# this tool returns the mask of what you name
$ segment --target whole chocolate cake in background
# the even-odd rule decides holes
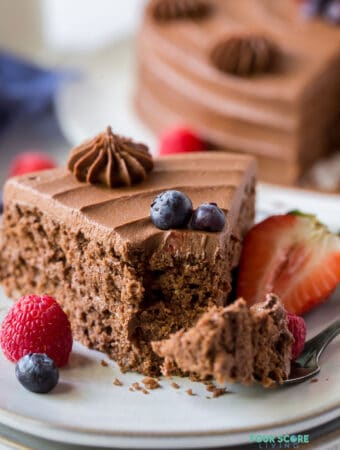
[[[136,108],[143,121],[157,134],[174,125],[186,124],[196,129],[213,148],[253,154],[258,158],[260,179],[273,183],[313,186],[314,181],[322,188],[336,191],[340,186],[321,180],[330,176],[332,170],[339,172],[339,166],[340,92],[340,28],[334,22],[336,3],[324,13],[328,17],[306,15],[300,2],[292,0],[151,0],[147,5],[144,19],[138,39],[138,82],[136,94]],[[315,164],[330,157],[330,163],[322,163],[321,170],[315,170]],[[311,174],[319,180],[311,180]]]

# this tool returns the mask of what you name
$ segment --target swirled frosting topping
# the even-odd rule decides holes
[[[102,184],[111,188],[121,186],[130,186],[138,183],[146,179],[147,175],[153,168],[153,160],[147,146],[143,144],[135,142],[128,138],[123,137],[113,133],[111,127],[108,127],[106,131],[85,142],[71,150],[68,164],[68,168],[79,181],[86,182],[92,184]]]
[[[223,40],[216,43],[211,50],[210,57],[212,64],[220,71],[231,74],[241,76],[249,76],[255,74],[268,72],[274,67],[278,53],[278,49],[275,44],[271,42],[268,38],[260,35],[241,35],[237,36],[230,36]]]
[[[165,22],[183,19],[201,19],[205,17],[209,14],[211,7],[210,2],[203,0],[153,0],[151,3],[151,9],[154,19],[161,22]]]

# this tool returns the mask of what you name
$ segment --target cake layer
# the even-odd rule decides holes
[[[241,2],[222,2],[218,0],[207,0],[211,8],[211,14],[199,20],[176,20],[158,22],[152,15],[151,7],[147,10],[138,41],[138,55],[139,65],[136,104],[137,110],[142,119],[157,133],[161,132],[171,126],[183,123],[193,126],[209,141],[223,150],[251,153],[263,159],[277,160],[278,168],[281,163],[288,169],[276,172],[264,170],[267,164],[260,164],[260,176],[269,181],[288,183],[295,182],[302,172],[310,167],[320,155],[328,153],[330,145],[328,135],[339,113],[340,81],[337,75],[340,67],[340,30],[320,20],[307,21],[300,17],[296,2],[289,0],[245,0]],[[219,71],[213,66],[209,57],[212,46],[229,36],[252,33],[267,36],[280,48],[280,58],[274,71],[249,77],[239,77]]]
[[[226,307],[213,307],[202,316],[194,327],[186,331],[181,330],[174,334],[167,340],[152,343],[152,345],[157,354],[164,358],[163,371],[166,376],[179,369],[193,373],[203,378],[212,376],[222,383],[226,381],[250,384],[256,380],[267,387],[277,382],[281,383],[289,376],[292,344],[294,339],[288,329],[286,311],[276,296],[268,295],[266,301],[249,308],[244,300],[240,299]]]
[[[136,370],[148,374],[159,373],[159,359],[151,350],[150,341],[163,338],[180,328],[191,326],[209,305],[224,305],[231,289],[231,271],[238,264],[243,236],[252,224],[254,215],[255,162],[251,157],[212,153],[181,155],[156,160],[154,170],[142,184],[130,187],[111,189],[79,182],[65,169],[57,169],[12,179],[7,182],[4,192],[4,212],[0,267],[0,276],[7,293],[14,298],[27,293],[45,293],[56,297],[69,315],[76,339],[89,346],[105,352],[118,361],[123,370]],[[191,197],[195,208],[204,202],[216,202],[226,214],[226,226],[221,232],[215,233],[187,230],[159,230],[151,222],[149,215],[151,202],[158,193],[168,189],[179,189]]]

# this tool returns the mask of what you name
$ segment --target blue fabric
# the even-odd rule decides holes
[[[6,52],[0,50],[0,133],[13,120],[18,117],[40,113],[43,110],[50,105],[60,81],[64,78],[64,74],[56,71],[48,70],[41,68],[34,64],[16,57]]]

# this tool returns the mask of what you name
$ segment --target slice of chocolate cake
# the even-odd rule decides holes
[[[286,312],[278,298],[273,295],[268,295],[266,301],[249,308],[244,300],[240,299],[226,307],[213,307],[202,316],[194,327],[186,331],[182,330],[173,335],[167,340],[152,343],[152,347],[157,354],[164,358],[163,371],[166,376],[179,369],[187,372],[192,372],[201,377],[212,376],[220,382],[232,382],[236,381],[245,384],[250,384],[256,380],[268,387],[275,383],[281,383],[289,376],[291,353],[293,338],[288,328]]]
[[[0,277],[7,294],[15,299],[24,294],[50,294],[58,300],[70,318],[75,338],[87,346],[104,352],[117,361],[123,370],[135,370],[147,374],[159,374],[160,358],[152,351],[150,342],[163,339],[182,328],[187,329],[211,306],[225,304],[231,289],[231,271],[238,264],[243,236],[253,223],[254,207],[255,163],[251,157],[217,153],[178,155],[157,160],[153,164],[145,146],[116,136],[109,130],[72,151],[68,170],[62,168],[11,179],[7,182],[4,192],[4,209],[0,266]],[[180,190],[189,196],[195,209],[204,202],[215,202],[225,212],[226,224],[221,232],[194,231],[189,229],[161,230],[155,227],[150,220],[150,205],[157,194],[168,189]]]

